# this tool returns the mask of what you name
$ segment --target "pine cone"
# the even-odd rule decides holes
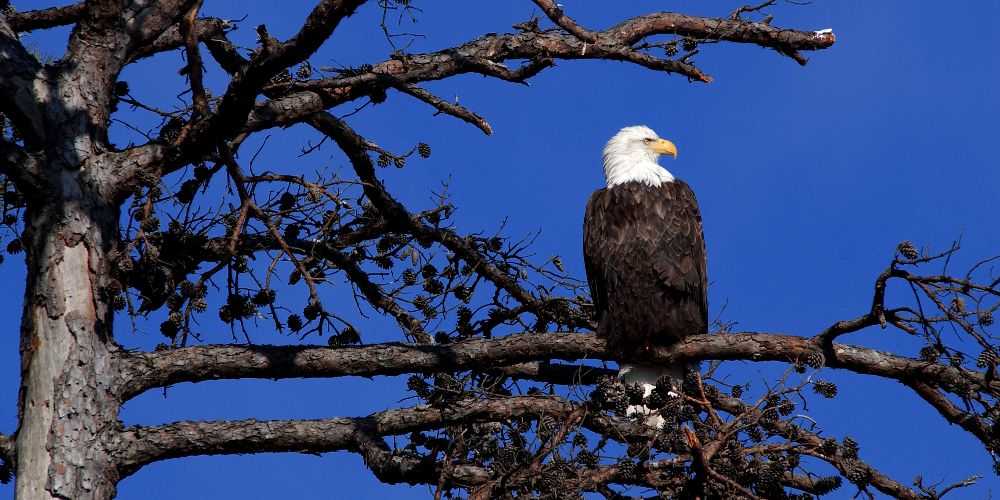
[[[428,297],[423,295],[419,295],[413,298],[412,304],[414,308],[423,310],[428,306],[430,302]]]
[[[472,310],[465,306],[461,306],[457,311],[457,322],[460,324],[469,324],[472,316]]]
[[[937,362],[940,356],[940,352],[936,346],[928,345],[921,348],[919,352],[919,356],[921,360],[928,362]]]
[[[204,312],[207,308],[207,300],[203,297],[196,297],[190,300],[190,304],[193,310],[200,312]]]
[[[296,196],[289,192],[284,192],[279,199],[279,209],[282,211],[288,211],[293,209],[295,205],[297,200]]]
[[[319,317],[322,312],[322,306],[318,302],[312,301],[303,309],[303,315],[306,319],[310,321],[314,320]]]
[[[589,468],[595,468],[598,464],[598,457],[593,453],[588,450],[581,450],[578,454],[576,458],[579,463],[583,466]]]
[[[260,289],[254,296],[252,300],[255,305],[264,306],[269,305],[273,303],[276,297],[276,292],[271,289]]]
[[[444,284],[440,280],[436,279],[429,279],[425,281],[423,289],[427,292],[432,295],[437,295],[441,294],[444,290]]]
[[[822,443],[820,447],[819,451],[825,455],[830,456],[834,456],[838,449],[838,444],[836,440],[832,438],[826,438]]]
[[[175,338],[179,330],[179,325],[176,323],[168,319],[160,324],[160,330],[161,334],[168,338]]]
[[[982,326],[989,326],[993,324],[993,315],[991,311],[987,310],[988,311],[983,311],[979,313],[978,318],[978,323]]]
[[[273,76],[270,80],[270,84],[279,84],[286,83],[292,80],[291,73],[286,69],[278,73]]]
[[[815,369],[818,369],[824,366],[825,362],[825,357],[821,352],[815,351],[811,351],[804,360],[805,364]]]
[[[847,458],[854,459],[858,457],[859,450],[859,446],[857,442],[852,438],[848,436],[843,439],[841,450],[842,455]]]
[[[392,268],[394,263],[392,259],[388,256],[384,255],[379,255],[374,258],[375,263],[379,268],[384,270],[388,270]]]
[[[636,463],[630,460],[623,460],[617,463],[618,472],[624,482],[634,477],[637,471],[637,467]]]
[[[977,367],[981,368],[996,367],[998,360],[998,356],[994,351],[990,350],[984,350],[978,355],[976,363]]]
[[[410,286],[416,284],[418,278],[416,273],[411,269],[407,269],[402,273],[402,278],[405,285]]]
[[[472,294],[472,290],[468,287],[463,285],[457,285],[452,291],[456,298],[464,303],[468,303],[471,298]]]
[[[289,328],[294,332],[300,331],[304,327],[301,317],[296,314],[292,314],[287,318],[286,323]]]
[[[905,258],[909,260],[914,260],[919,257],[919,253],[917,249],[911,241],[907,240],[900,243],[897,247],[897,252]]]
[[[830,399],[834,398],[837,394],[838,390],[837,386],[833,383],[828,381],[817,380],[813,385],[814,392],[825,398]]]
[[[634,383],[625,385],[625,396],[630,405],[638,405],[642,403],[644,395],[644,390],[639,384]]]
[[[421,274],[424,279],[429,279],[434,278],[437,274],[437,270],[435,266],[431,264],[425,264],[421,269]]]
[[[870,471],[868,467],[858,462],[852,462],[848,467],[845,476],[849,481],[860,487],[866,487],[870,480]]]

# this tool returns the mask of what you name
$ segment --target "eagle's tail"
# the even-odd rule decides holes
[[[680,394],[684,380],[689,369],[685,364],[668,366],[622,363],[617,376],[624,385],[637,384],[644,390],[644,398],[649,397],[661,377],[669,379],[673,394]],[[627,416],[638,414],[647,416],[645,420],[648,426],[659,429],[663,427],[665,421],[659,414],[657,410],[651,409],[643,405],[629,405],[626,411]]]

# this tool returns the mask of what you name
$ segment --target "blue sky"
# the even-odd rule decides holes
[[[540,259],[559,254],[575,274],[582,278],[581,221],[586,197],[601,185],[600,148],[622,125],[647,124],[679,146],[680,159],[663,163],[692,186],[702,205],[709,256],[710,308],[743,329],[811,335],[834,321],[863,314],[870,302],[871,285],[902,239],[940,250],[961,237],[963,248],[955,267],[1000,252],[995,212],[1000,183],[995,147],[1000,97],[995,89],[1000,73],[995,53],[1000,2],[966,1],[929,4],[902,1],[818,0],[802,7],[781,2],[773,11],[776,25],[808,29],[833,28],[839,40],[832,49],[812,54],[806,67],[757,46],[705,45],[695,62],[717,80],[707,86],[613,62],[566,61],[534,78],[528,88],[468,75],[426,87],[485,116],[497,131],[492,137],[395,92],[385,104],[366,109],[348,120],[360,132],[391,149],[406,150],[418,141],[430,142],[435,154],[402,170],[381,170],[390,189],[412,207],[431,206],[431,191],[448,182],[460,230],[494,230],[507,218],[505,233],[517,237],[541,230],[534,250]],[[929,481],[956,481],[974,473],[986,476],[978,485],[951,498],[984,498],[999,487],[985,450],[896,383],[826,371],[821,376],[839,382],[841,396],[831,401],[812,401],[808,413],[832,436],[850,435],[861,443],[861,457],[905,484],[920,473]],[[309,456],[286,454],[174,460],[150,466],[120,484],[120,498],[425,498],[428,489],[379,485],[354,455]],[[382,408],[407,405],[403,378],[190,383],[140,397],[126,406],[121,417],[128,424],[157,424],[180,419],[299,418],[363,415]],[[491,32],[503,32],[537,11],[528,0],[501,2],[414,2],[424,12],[404,30],[423,33],[410,50],[429,52]],[[264,22],[279,39],[294,33],[312,2],[208,0],[206,14],[236,19],[246,17],[233,37],[247,48],[254,45],[253,27]],[[315,66],[354,65],[383,60],[391,50],[378,30],[375,4],[363,7],[311,61]],[[705,0],[594,2],[563,0],[567,12],[588,28],[603,28],[632,15],[663,9],[722,17],[742,2]],[[0,342],[0,409],[0,429],[14,431],[19,367],[16,328],[22,299],[23,262],[9,257],[5,265],[10,285],[0,310],[9,317],[10,331]],[[332,149],[297,160],[298,148],[317,137],[303,126],[274,132],[258,161],[272,167],[305,172],[343,169],[346,161]],[[184,85],[176,52],[141,63],[122,74],[137,98],[170,107]],[[920,344],[896,331],[872,329],[849,336],[848,341],[914,356]],[[117,338],[128,347],[149,348],[160,341],[155,319],[133,331],[127,320],[118,322]],[[26,42],[52,58],[62,53],[66,30],[25,36]],[[393,323],[372,317],[363,321],[369,342],[399,338]],[[734,369],[760,387],[773,368],[743,362]],[[207,341],[229,342],[229,332],[206,322]],[[253,336],[260,343],[288,341],[261,327]],[[149,116],[123,115],[132,124],[152,126]],[[21,10],[54,5],[50,2],[20,1]],[[208,82],[219,90],[224,81],[214,72]],[[118,129],[114,138],[122,145],[132,137]],[[854,491],[846,486],[830,498],[850,497]],[[12,488],[3,487],[0,498],[12,497]]]

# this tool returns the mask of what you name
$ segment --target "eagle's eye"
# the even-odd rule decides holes
[[[650,138],[646,138],[642,139],[642,141],[647,144],[648,144],[654,141],[654,139]]]

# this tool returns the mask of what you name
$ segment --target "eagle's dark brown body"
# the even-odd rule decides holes
[[[671,344],[686,336],[707,332],[707,281],[705,248],[700,211],[694,194],[685,182],[674,180],[655,187],[636,182],[628,182],[596,191],[588,202],[584,225],[584,254],[587,274],[598,323],[598,334],[607,338],[612,349],[618,351],[623,359],[640,358],[650,347]]]

